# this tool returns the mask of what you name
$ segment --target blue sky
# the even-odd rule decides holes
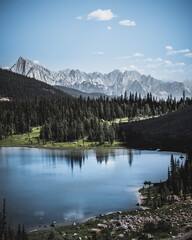
[[[62,70],[67,68],[78,69],[87,72],[99,71],[105,73],[107,73],[115,69],[126,70],[136,70],[147,75],[150,74],[159,79],[174,80],[181,81],[185,79],[192,79],[192,0],[78,0],[0,0],[0,65],[3,67],[11,67],[20,56],[38,62],[45,67],[55,71]]]

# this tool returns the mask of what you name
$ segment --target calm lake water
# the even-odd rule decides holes
[[[170,161],[171,152],[147,151],[143,151],[124,149],[119,149],[103,151],[89,150],[78,151],[62,150],[51,150],[15,147],[2,147],[0,150],[0,196],[1,204],[6,197],[8,218],[10,222],[25,224],[29,228],[49,224],[53,221],[64,224],[81,221],[93,216],[114,211],[134,209],[138,200],[138,189],[142,187],[145,180],[149,180],[156,182],[167,179],[167,171]],[[174,153],[174,157],[179,157],[181,153]]]

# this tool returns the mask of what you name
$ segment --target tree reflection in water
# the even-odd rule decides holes
[[[48,160],[52,162],[48,162],[53,166],[61,163],[62,162],[67,162],[68,166],[70,166],[73,171],[74,166],[78,166],[81,168],[85,161],[85,159],[88,153],[87,152],[87,151],[72,151],[64,150],[54,150],[56,151],[50,150],[52,151],[47,152],[46,156],[45,156],[47,161]]]
[[[138,154],[140,154],[140,151],[136,150],[128,149],[120,149],[119,153],[117,149],[113,149],[111,150],[84,150],[80,151],[70,150],[51,150],[43,153],[46,161],[49,161],[49,164],[53,167],[57,165],[57,164],[61,164],[62,162],[66,162],[68,166],[70,166],[73,171],[74,166],[79,166],[80,170],[82,167],[84,163],[85,165],[85,159],[88,158],[89,151],[95,154],[95,157],[97,161],[97,163],[102,164],[103,162],[106,164],[108,163],[109,159],[113,158],[114,160],[118,158],[118,154],[122,155],[122,150],[124,155],[128,157],[128,163],[131,167],[132,166],[133,160],[133,155]]]

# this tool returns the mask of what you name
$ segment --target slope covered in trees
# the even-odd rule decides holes
[[[187,106],[179,110],[157,118],[153,118],[146,120],[131,123],[121,124],[122,132],[126,135],[126,139],[129,145],[133,145],[139,147],[149,147],[166,149],[181,150],[185,150],[192,149],[192,106]],[[185,106],[185,103],[182,104]]]
[[[53,87],[47,84],[37,80],[33,78],[26,77],[22,75],[5,70],[1,69],[0,70],[0,98],[4,98],[3,97],[11,99],[11,100],[16,99],[24,99],[45,98],[56,98],[69,97],[69,95],[65,93],[60,90]]]

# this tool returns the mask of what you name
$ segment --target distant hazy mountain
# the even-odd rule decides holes
[[[84,98],[90,97],[91,98],[99,98],[100,96],[104,96],[108,97],[107,96],[106,94],[98,93],[87,93],[71,88],[57,85],[53,86],[58,89],[59,89],[65,93],[71,95],[69,96],[78,97],[82,96]]]
[[[68,69],[57,72],[51,71],[29,60],[20,57],[16,63],[12,66],[10,70],[17,73],[40,80],[51,85],[58,85],[72,88],[88,93],[95,93],[93,92],[101,93],[109,95],[119,95],[124,94],[125,90],[129,93],[130,92],[137,92],[144,96],[149,92],[150,92],[155,96],[159,98],[167,98],[168,95],[172,94],[173,97],[181,97],[184,89],[187,97],[192,95],[192,87],[180,82],[167,82],[155,79],[149,75],[143,75],[136,71],[127,71],[123,72],[116,70],[107,74],[103,74],[98,72],[88,73],[82,72],[78,70],[72,70]]]

